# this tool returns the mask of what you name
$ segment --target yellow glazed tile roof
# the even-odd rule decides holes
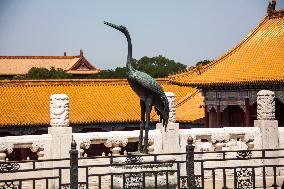
[[[180,99],[176,102],[176,118],[178,122],[183,123],[181,122],[203,124],[205,115],[204,112],[204,98],[202,94],[199,90],[192,88],[191,87],[190,93]],[[158,116],[154,114],[153,119],[154,120],[158,120]]]
[[[98,69],[94,69],[96,70],[71,70],[66,72],[66,73],[75,74],[87,75],[88,74],[95,74],[100,72],[100,70]]]
[[[63,70],[67,70],[71,68],[74,64],[78,62],[80,58],[80,56],[1,56],[0,59],[0,75],[20,75],[25,74],[33,67],[44,68],[48,68],[48,69],[52,67],[58,68],[62,68]]]
[[[242,42],[237,45],[227,53],[209,64],[198,69],[194,69],[182,74],[175,75],[170,77],[171,82],[178,84],[184,85],[199,86],[220,85],[260,84],[266,83],[270,84],[284,83],[284,10],[275,11],[272,16],[266,16],[252,32],[245,37]]]
[[[195,89],[191,94],[189,94],[179,101],[178,101],[177,105],[177,109],[176,113],[177,119],[179,122],[186,122],[203,123],[203,118],[205,117],[204,112],[204,97],[203,97],[201,92]]]
[[[68,95],[70,99],[70,120],[71,124],[106,123],[125,123],[138,122],[140,118],[140,113],[139,100],[128,84],[126,80],[57,80],[35,81],[0,81],[0,126],[39,125],[49,125],[49,99],[51,94],[63,93]],[[177,108],[177,112],[185,112],[177,114],[178,121],[187,122],[193,121],[201,116],[197,112],[200,108],[196,105],[192,105],[203,101],[194,99],[193,103],[190,102],[191,94],[196,93],[196,89],[189,87],[184,87],[170,84],[167,79],[157,79],[165,91],[170,91],[176,93],[177,102],[183,103],[177,106],[182,107],[189,102],[189,107],[194,107],[190,109],[185,108],[181,111]],[[194,113],[185,114],[186,110]]]
[[[100,71],[94,67],[87,61],[83,55],[78,55],[80,56],[0,56],[0,75],[22,75],[28,73],[29,70],[33,67],[50,69],[51,67],[60,68],[68,72],[66,73],[77,74],[92,74],[97,73]],[[76,70],[75,67],[80,65],[77,65],[83,62],[91,68],[87,70]]]

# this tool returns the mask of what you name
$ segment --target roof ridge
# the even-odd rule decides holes
[[[284,16],[284,9],[277,9],[279,10],[275,10],[270,14],[272,15],[268,15],[268,14],[266,15],[270,18],[276,18]]]
[[[44,82],[49,81],[47,82],[51,81],[49,82],[56,81],[58,82],[63,81],[61,82],[68,81],[91,81],[89,82],[96,81],[106,81],[104,82],[111,81],[127,81],[127,78],[122,78],[114,79],[109,78],[105,79],[49,79],[43,80],[43,79],[27,80],[0,80],[0,84],[2,82]],[[167,81],[170,79],[166,78],[154,78],[158,81]]]
[[[176,108],[180,107],[182,105],[193,97],[200,92],[199,91],[199,90],[195,88],[195,90],[191,93],[188,94],[182,98],[177,102],[176,103]],[[154,113],[151,118],[152,119],[153,119],[157,116],[158,116],[157,112],[155,110]]]
[[[195,88],[195,90],[191,93],[190,93],[182,98],[177,102],[176,107],[179,107],[189,100],[197,94],[199,93],[199,90]]]
[[[0,86],[3,85],[7,84],[8,85],[14,85],[18,84],[25,85],[23,84],[30,85],[58,85],[75,84],[73,85],[80,84],[99,84],[97,83],[104,84],[122,84],[127,82],[127,80],[125,79],[49,79],[45,80],[0,80]]]
[[[217,82],[213,84],[216,85],[220,86],[224,85],[228,86],[231,85],[231,86],[238,85],[249,85],[253,83],[255,85],[264,85],[275,84],[279,85],[284,83],[284,78],[279,78],[281,79],[277,79],[263,80],[259,79],[251,81],[247,80],[231,81]],[[204,87],[213,85],[210,83],[201,83],[197,82],[195,83],[191,83],[190,86],[193,87],[197,87],[198,85],[202,85]],[[190,85],[185,85],[188,86]],[[176,83],[178,83],[177,81]]]
[[[173,74],[174,75],[169,75],[168,78],[170,79],[180,76],[186,75],[191,72],[193,72],[194,68],[190,67],[189,69],[181,73]],[[190,69],[191,68],[193,69]]]
[[[128,85],[127,79],[49,79],[45,80],[0,80],[0,87],[3,86],[36,86],[55,85]],[[161,78],[156,80],[159,82],[165,83],[167,84],[168,83],[168,79],[166,78]]]
[[[0,59],[66,59],[79,58],[82,56],[78,55],[76,56],[0,56]]]
[[[68,65],[68,67],[67,65],[65,69],[71,71],[74,66],[75,68],[75,65],[78,65],[83,58],[83,56],[80,56],[78,60],[74,63],[70,61]],[[90,64],[90,63],[89,62],[89,64]]]

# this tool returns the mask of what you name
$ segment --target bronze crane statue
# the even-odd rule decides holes
[[[148,153],[148,136],[150,120],[150,115],[153,105],[157,113],[160,117],[160,121],[162,121],[165,128],[167,127],[169,116],[169,104],[166,96],[161,86],[157,82],[157,81],[147,74],[134,69],[131,64],[132,60],[132,47],[131,38],[129,33],[126,27],[121,25],[120,26],[107,22],[103,23],[123,33],[126,37],[128,44],[128,48],[127,65],[126,63],[127,71],[127,79],[133,91],[138,95],[140,99],[141,117],[140,131],[139,140],[139,147],[138,145],[139,152]],[[145,130],[144,143],[143,149],[142,150],[143,136],[143,130]]]

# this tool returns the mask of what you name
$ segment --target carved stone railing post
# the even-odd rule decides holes
[[[153,138],[149,138],[148,143],[148,152],[149,154],[153,154],[155,150],[154,143],[154,139]]]
[[[129,140],[125,137],[119,136],[114,136],[116,137],[111,137],[107,139],[105,143],[104,143],[106,147],[111,148],[110,151],[112,152],[112,156],[118,156],[120,155],[121,147],[119,146],[125,147],[127,145],[128,141]]]
[[[266,90],[262,90],[257,93],[257,120],[254,121],[254,126],[260,128],[262,144],[262,149],[275,149],[279,148],[279,139],[278,122],[275,118],[275,102],[274,98],[275,96],[274,92]],[[266,152],[266,156],[278,156],[278,151],[272,151],[270,152]],[[264,164],[269,163],[268,161],[272,164],[278,165],[278,160],[266,160],[265,159]],[[272,171],[266,171],[266,174],[269,175],[273,174]]]
[[[156,128],[160,130],[162,134],[162,152],[167,153],[172,153],[179,152],[180,148],[179,141],[179,124],[174,122],[176,122],[176,101],[175,94],[171,92],[165,92],[169,102],[169,111],[170,109],[169,117],[169,121],[167,126],[166,129],[164,128],[162,123],[158,123],[156,126]]]
[[[9,154],[11,154],[13,151],[14,145],[12,143],[8,142],[1,142],[0,145],[0,161],[6,161],[7,152]]]
[[[169,116],[169,122],[171,123],[175,123],[176,121],[176,98],[174,93],[170,92],[166,92],[165,94],[166,94],[169,104],[169,111],[170,109]]]
[[[4,152],[0,152],[0,162],[1,162],[5,161],[6,155],[6,153]]]
[[[69,125],[69,97],[65,94],[55,94],[50,96],[50,124],[52,126],[48,128],[48,133],[52,135],[52,140],[51,151],[52,155],[51,157],[55,159],[58,158],[65,158],[69,157],[69,147],[72,140],[72,129]]]
[[[85,150],[90,148],[91,144],[91,143],[90,139],[85,139],[83,140],[79,140],[77,141],[79,146],[80,157],[84,157],[86,153],[85,154]]]
[[[275,98],[274,92],[266,90],[262,90],[257,93],[257,120],[254,121],[255,126],[260,128],[262,136],[262,148],[265,149],[274,149],[279,147],[279,139],[278,126],[278,122],[275,118],[275,103],[274,96]]]
[[[211,136],[211,141],[213,145],[215,150],[218,151],[224,150],[223,149],[226,145],[227,141],[228,143],[230,139],[230,135],[227,133],[213,133]]]
[[[41,141],[35,141],[37,142],[33,142],[32,146],[30,147],[31,151],[37,153],[38,156],[38,160],[40,160],[44,159],[44,150],[43,143],[39,142]]]
[[[50,125],[53,127],[68,127],[69,125],[69,97],[65,94],[55,94],[50,96]]]
[[[257,93],[257,119],[260,120],[274,120],[275,118],[275,99],[274,101],[275,96],[274,92],[267,90],[262,90]]]

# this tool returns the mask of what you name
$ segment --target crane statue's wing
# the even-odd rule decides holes
[[[163,90],[161,86],[160,86],[156,80],[147,74],[143,72],[137,71],[134,73],[134,77],[137,78],[136,81],[137,82],[144,87],[149,90],[155,92],[153,93],[159,94],[163,96],[165,95]]]

